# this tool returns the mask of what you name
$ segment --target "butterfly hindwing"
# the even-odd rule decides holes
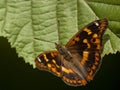
[[[63,61],[61,66],[61,70],[62,70],[62,75],[61,77],[62,79],[67,84],[71,86],[82,86],[82,85],[85,85],[87,83],[86,80],[82,77],[82,72],[81,75],[80,74],[78,74],[79,73],[79,71],[77,72],[77,69],[75,70],[75,68],[74,65],[72,65],[71,63],[68,62],[69,62],[64,60],[64,62]],[[75,71],[76,71],[76,72]],[[77,72],[77,73],[76,72]]]

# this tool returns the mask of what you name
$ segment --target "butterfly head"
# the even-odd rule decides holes
[[[55,43],[56,47],[56,48],[60,54],[64,54],[62,53],[67,49],[65,47],[59,44]]]
[[[62,47],[60,44],[56,43],[55,42],[55,46],[57,50]]]

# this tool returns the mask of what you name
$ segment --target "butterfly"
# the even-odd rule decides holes
[[[56,49],[58,50],[45,51],[47,52],[42,53],[36,57],[35,62],[36,67],[41,70],[46,70],[61,78],[65,83],[71,86],[79,86],[86,85],[88,81],[91,81],[96,73],[98,71],[102,61],[101,59],[102,41],[102,37],[105,31],[108,26],[108,22],[107,19],[101,19],[92,22],[79,31],[69,40],[65,46],[55,43]]]

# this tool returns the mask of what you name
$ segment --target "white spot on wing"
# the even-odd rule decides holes
[[[41,61],[41,60],[38,56],[37,58],[40,63]]]
[[[99,23],[98,22],[94,22],[96,26],[99,26]]]

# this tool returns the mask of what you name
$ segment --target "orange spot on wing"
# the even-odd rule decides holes
[[[88,43],[87,39],[85,39],[84,38],[83,43]]]
[[[96,62],[93,64],[97,65],[100,63]]]
[[[97,51],[95,54],[95,60],[98,61],[100,60],[100,55]],[[97,62],[96,63],[97,65]]]
[[[59,68],[60,68],[59,64],[58,66],[55,60],[53,58],[52,61],[58,69]]]
[[[88,35],[92,34],[91,30],[87,28],[84,28],[84,32],[85,30],[88,34]]]
[[[72,73],[74,72],[70,69],[68,69],[62,66],[62,71],[68,74]]]
[[[93,78],[91,75],[88,75],[87,77],[87,81],[88,79],[89,81],[94,79]]]
[[[95,70],[96,68],[95,64],[94,66],[93,64],[92,69]]]
[[[91,70],[89,74],[90,75],[92,76],[93,74],[93,70]]]
[[[83,43],[86,43],[87,44],[87,48],[90,48],[91,46],[86,38],[85,40],[84,38]]]
[[[56,62],[53,58],[52,61],[55,65],[56,63]]]
[[[88,59],[89,52],[84,51],[83,53],[83,57],[80,63],[82,64],[80,65],[84,65]]]
[[[87,83],[86,80],[81,80],[81,84],[84,85],[88,84]]]
[[[74,40],[76,41],[80,41],[80,38],[79,37],[75,37]]]
[[[93,36],[93,38],[97,38],[99,36],[95,33]]]
[[[62,76],[63,80],[70,83],[71,82],[72,83],[69,79],[64,76],[63,77]]]
[[[76,84],[78,82],[75,80],[73,80],[73,83]]]
[[[54,57],[55,55],[55,53],[51,52],[51,56]]]
[[[48,68],[51,68],[51,64],[47,64]]]
[[[56,67],[51,67],[51,70],[55,75],[60,76],[61,74],[62,73],[58,72]]]
[[[96,41],[94,43],[100,44],[100,39],[96,39]]]
[[[47,63],[49,61],[47,57],[46,58],[46,54],[43,54],[44,59]]]
[[[101,45],[98,44],[96,49],[101,50]]]
[[[88,75],[87,78],[89,80],[93,80],[93,71],[91,70]]]
[[[96,51],[95,56],[99,57],[101,55],[97,52]]]

